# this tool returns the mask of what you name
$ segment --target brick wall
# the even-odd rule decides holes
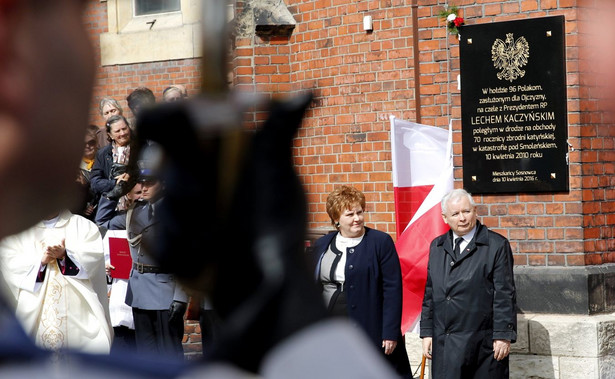
[[[510,239],[516,264],[541,266],[548,265],[583,265],[585,257],[583,253],[583,223],[581,199],[582,194],[579,155],[577,151],[570,154],[570,193],[563,194],[476,195],[482,222]],[[565,14],[569,126],[569,141],[578,151],[579,145],[579,89],[578,68],[575,63],[578,56],[577,37],[577,17],[576,6],[570,2],[561,1],[559,7],[556,1],[482,1],[450,2],[450,5],[459,5],[461,16],[465,18],[467,24],[484,23]],[[441,71],[446,69],[441,59],[448,62],[453,80],[459,73],[459,51],[457,37],[443,35],[437,48],[433,42],[431,50],[421,54],[421,75],[430,77],[429,82],[435,82],[441,73],[431,67],[440,61]],[[460,95],[455,83],[440,85],[440,95],[437,88],[433,90],[434,105],[439,105],[444,114],[449,113],[453,120],[456,179],[461,180],[462,174],[461,161],[461,121]],[[438,15],[443,6],[436,6],[437,2],[431,2],[430,12],[425,11],[419,21],[419,29],[446,30]],[[436,113],[433,117],[423,116],[423,123],[443,126]],[[447,112],[447,99],[443,96],[449,88],[452,95],[450,99],[451,106]],[[463,185],[460,180],[455,186]]]
[[[108,32],[106,2],[94,1],[89,1],[85,19],[86,25],[88,26],[93,46],[94,59],[98,68],[94,85],[94,95],[90,112],[92,121],[95,125],[102,125],[103,121],[99,114],[98,103],[102,97],[109,96],[119,101],[124,111],[124,115],[130,119],[132,115],[127,105],[126,98],[130,92],[139,86],[145,86],[152,90],[158,99],[162,99],[162,91],[167,87],[173,84],[181,84],[185,85],[190,95],[197,94],[200,87],[200,59],[187,59],[125,65],[101,66],[99,34]]]
[[[350,183],[364,191],[368,199],[368,224],[395,236],[388,115],[392,114],[406,120],[416,120],[412,12],[412,1],[288,0],[287,4],[298,24],[290,38],[278,39],[243,38],[239,41],[235,63],[236,84],[268,92],[311,90],[316,96],[314,107],[309,111],[295,144],[295,162],[308,194],[310,228],[323,228],[330,225],[323,206],[326,196],[336,185]],[[475,1],[448,1],[458,7],[467,24],[503,21],[565,14],[569,143],[574,150],[570,152],[570,192],[562,193],[476,196],[482,222],[511,239],[516,265],[565,266],[590,265],[615,262],[612,231],[615,192],[609,175],[614,171],[613,128],[602,117],[586,67],[582,67],[581,32],[585,24],[578,19],[588,1],[553,0]],[[418,0],[418,54],[420,74],[421,123],[443,127],[453,120],[456,187],[462,187],[460,97],[456,82],[459,72],[459,51],[457,37],[447,35],[445,26],[438,16],[446,1]],[[361,30],[363,15],[372,15],[375,29],[370,33]]]
[[[239,89],[286,95],[303,90],[314,91],[315,100],[294,143],[295,162],[308,194],[310,228],[325,228],[330,225],[324,209],[325,196],[337,185],[347,183],[355,185],[366,193],[368,201],[368,224],[395,236],[394,212],[388,115],[416,121],[412,9],[412,0],[355,1],[351,0],[286,0],[287,5],[298,24],[290,37],[238,36],[233,51],[233,85]],[[580,10],[592,1],[550,0],[468,1],[448,1],[458,7],[467,24],[564,14],[566,18],[569,141],[574,149],[570,154],[570,192],[561,194],[477,196],[481,218],[488,225],[508,237],[513,244],[516,263],[524,265],[579,265],[615,262],[612,232],[615,193],[609,176],[615,169],[613,146],[613,128],[604,120],[583,69]],[[446,2],[434,0],[418,0],[418,58],[420,62],[421,123],[447,128],[449,120],[453,119],[456,186],[461,186],[461,167],[460,98],[456,80],[459,70],[459,51],[456,37],[447,35],[446,28],[437,15]],[[178,82],[186,85],[192,94],[198,91],[200,73],[198,60],[180,60],[99,68],[91,112],[94,122],[100,123],[96,105],[101,96],[116,97],[127,110],[125,98],[136,85],[148,85],[158,96],[167,85]],[[92,0],[86,19],[92,33],[96,58],[99,63],[98,33],[106,31],[106,4]],[[375,29],[370,33],[361,30],[363,15],[372,15]],[[248,121],[255,126],[267,116],[262,113],[249,114]],[[239,13],[245,5],[240,1],[236,4]]]
[[[612,263],[615,259],[615,244],[613,238],[613,226],[615,222],[615,196],[613,176],[615,169],[614,141],[615,133],[613,127],[614,121],[612,115],[603,111],[613,105],[607,103],[613,99],[612,81],[604,79],[610,78],[613,67],[610,62],[604,67],[597,62],[608,62],[608,58],[601,60],[600,58],[611,50],[613,33],[610,27],[612,21],[598,23],[604,25],[609,25],[608,31],[591,29],[600,20],[604,21],[603,17],[609,17],[612,13],[602,12],[597,8],[600,14],[596,14],[595,4],[605,5],[594,0],[580,1],[579,24],[579,41],[580,51],[578,65],[580,73],[580,111],[579,120],[581,173],[582,177],[582,200],[584,235],[585,264]]]
[[[449,36],[438,14],[447,2],[435,0],[418,0],[418,34],[413,34],[412,0],[285,0],[298,25],[290,37],[264,37],[240,35],[234,40],[232,82],[237,89],[289,96],[296,91],[313,90],[315,100],[294,143],[294,159],[308,196],[310,229],[330,227],[324,207],[326,196],[338,184],[352,184],[365,192],[368,202],[367,224],[395,236],[394,211],[388,117],[392,114],[401,119],[416,121],[415,88],[420,84],[421,123],[445,128],[453,120],[456,187],[462,186],[460,100],[456,79],[459,72],[459,51],[457,37]],[[570,192],[562,193],[476,196],[482,221],[511,240],[517,265],[552,266],[592,265],[615,262],[615,244],[612,231],[615,220],[615,155],[613,151],[615,131],[610,121],[605,118],[594,90],[595,78],[590,74],[591,56],[584,50],[587,26],[593,21],[584,11],[594,1],[572,0],[538,0],[480,1],[448,1],[448,5],[457,5],[467,24],[484,23],[565,14],[569,140],[573,150],[570,154]],[[185,84],[192,95],[198,91],[200,73],[198,60],[180,60],[98,68],[91,113],[94,123],[102,122],[96,110],[101,96],[114,96],[127,109],[125,98],[137,85],[146,85],[159,96],[163,88],[173,83]],[[86,19],[94,44],[95,58],[100,67],[98,34],[106,31],[106,4],[90,0]],[[372,15],[375,29],[369,33],[362,30],[363,15]],[[265,119],[266,114],[255,112],[247,116],[248,125],[257,125]],[[420,82],[415,81],[414,55],[419,59]],[[187,333],[186,342],[196,342],[196,337]],[[414,38],[418,38],[418,51],[413,50]],[[238,12],[245,7],[239,0],[236,5]]]
[[[525,0],[521,1],[467,1],[449,2],[450,5],[458,5],[467,24],[494,22],[533,17],[565,15],[569,142],[574,149],[570,154],[570,192],[557,194],[523,194],[508,196],[477,196],[481,218],[489,226],[511,239],[516,264],[541,266],[548,265],[558,266],[598,264],[613,262],[613,244],[607,239],[611,236],[613,206],[612,181],[607,174],[613,173],[613,133],[610,125],[602,125],[595,98],[591,98],[591,87],[587,68],[580,67],[581,55],[579,29],[585,25],[579,20],[581,1],[545,1]],[[431,43],[420,48],[421,74],[423,83],[437,83],[442,71],[448,67],[452,70],[450,77],[455,78],[459,72],[459,51],[456,37],[436,36],[434,32],[445,29],[437,16],[441,8],[436,1],[419,1],[419,5],[424,5],[419,22],[421,43]],[[461,179],[462,175],[461,163],[460,98],[455,86],[448,85],[452,93],[450,113],[453,119],[456,178]],[[423,123],[441,126],[446,124],[439,117],[447,113],[446,82],[438,89],[430,85],[429,94],[424,95],[421,100],[440,107],[441,112],[423,116]],[[440,71],[434,66],[439,63]],[[448,58],[447,67],[443,63]]]

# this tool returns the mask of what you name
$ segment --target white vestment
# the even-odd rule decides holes
[[[79,350],[92,353],[109,353],[112,339],[112,329],[110,325],[102,239],[96,224],[82,217],[65,211],[60,213],[54,225],[46,225],[42,222],[23,232],[6,238],[0,242],[0,268],[3,278],[8,284],[10,300],[15,300],[17,317],[26,331],[41,347],[53,350],[62,349]],[[46,265],[43,283],[36,281],[40,269],[44,246],[58,244],[63,239],[65,240],[66,254],[80,270],[76,276],[63,275],[55,259]]]

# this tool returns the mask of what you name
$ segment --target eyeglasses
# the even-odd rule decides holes
[[[84,143],[88,146],[95,146],[97,142],[95,141],[97,140],[89,140],[91,141],[87,141]]]

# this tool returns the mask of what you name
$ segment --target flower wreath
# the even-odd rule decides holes
[[[458,35],[459,33],[458,27],[459,27],[465,24],[464,18],[457,16],[458,8],[456,7],[452,7],[441,11],[439,15],[446,23],[448,32],[453,35]]]

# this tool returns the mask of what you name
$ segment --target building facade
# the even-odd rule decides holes
[[[514,254],[519,307],[519,341],[513,347],[511,375],[517,377],[563,378],[567,377],[604,378],[615,377],[615,243],[613,228],[615,221],[615,130],[598,92],[601,81],[596,79],[595,45],[602,41],[594,35],[596,0],[460,0],[456,1],[428,0],[236,0],[229,5],[229,18],[234,24],[229,81],[236,90],[290,97],[300,91],[312,91],[315,99],[294,142],[294,163],[307,192],[310,230],[323,231],[331,228],[325,209],[325,197],[337,185],[352,184],[367,194],[367,225],[396,236],[392,176],[389,115],[445,129],[452,122],[456,187],[462,187],[461,103],[457,77],[460,73],[459,38],[449,33],[439,13],[450,6],[457,6],[467,25],[558,15],[565,16],[569,161],[569,191],[556,193],[489,195],[476,195],[481,222],[510,239]],[[138,0],[90,1],[86,19],[95,47],[95,58],[99,66],[91,112],[93,123],[101,123],[96,104],[103,95],[117,98],[127,111],[125,97],[137,86],[148,86],[158,96],[170,84],[184,84],[191,95],[198,94],[202,77],[200,48],[198,0],[180,0],[180,11],[135,16],[130,3]],[[416,335],[407,335],[410,359],[415,366],[420,359]],[[257,126],[267,115],[254,111],[245,118],[250,127]],[[364,30],[365,16],[371,16],[371,30]]]

